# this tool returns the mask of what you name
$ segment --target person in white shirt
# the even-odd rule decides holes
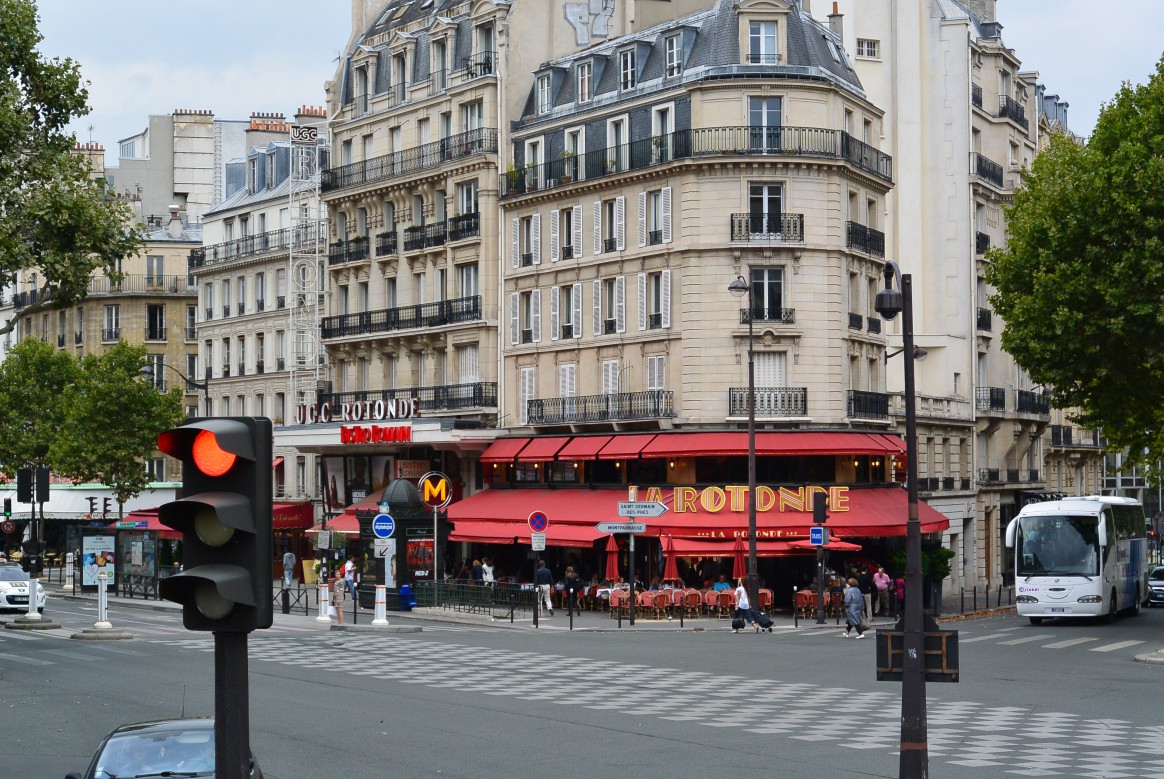
[[[734,615],[734,620],[741,620],[753,626],[755,632],[759,632],[759,625],[754,621],[747,592],[742,579],[739,579],[735,591],[736,607]],[[739,633],[738,628],[733,631]]]

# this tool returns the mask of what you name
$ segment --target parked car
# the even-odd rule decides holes
[[[29,587],[30,576],[17,564],[0,564],[0,611],[27,611],[28,607]],[[46,594],[43,586],[37,585],[37,611],[43,613],[46,600]]]
[[[152,776],[211,777],[215,776],[215,738],[213,718],[184,718],[178,719],[128,724],[117,727],[102,740],[86,772],[82,774],[73,772],[66,775],[65,779],[119,779],[123,777]],[[262,779],[263,775],[252,754],[250,775],[252,779]]]
[[[1153,568],[1149,575],[1149,582],[1148,605],[1153,606],[1160,604],[1164,604],[1164,564]]]

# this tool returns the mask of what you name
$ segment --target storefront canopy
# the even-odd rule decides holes
[[[359,532],[359,527],[357,518],[354,514],[342,514],[328,520],[326,529],[329,531],[342,533],[346,535],[358,536]],[[318,533],[322,528],[320,524],[316,524],[305,532],[310,533]]]
[[[711,541],[700,539],[687,539],[675,538],[673,542],[675,555],[679,557],[731,557],[734,552],[734,541]],[[757,541],[757,557],[778,557],[809,554],[815,553],[816,547],[809,545],[807,541]],[[844,551],[849,552],[860,551],[861,546],[845,542],[833,541],[825,548],[830,551]]]
[[[466,522],[450,533],[450,540],[459,541],[501,544],[517,544],[530,545],[531,530],[526,522]],[[553,524],[545,531],[547,545],[563,547],[591,547],[596,539],[602,537],[594,527],[581,525]]]
[[[311,503],[278,502],[273,504],[272,527],[276,530],[290,530],[311,528],[314,520],[314,512]]]
[[[529,443],[530,438],[500,438],[494,441],[482,454],[480,459],[482,463],[488,464],[499,463],[511,463],[518,453]]]
[[[894,454],[905,451],[904,441],[896,436],[874,433],[848,432],[761,432],[756,434],[756,454],[762,456],[859,455],[879,455]],[[705,456],[748,455],[748,441],[746,432],[708,432],[704,433],[659,433],[641,452],[642,458]]]
[[[157,533],[159,538],[170,539],[181,539],[181,533],[161,523],[158,517],[158,512],[157,508],[133,510],[122,519],[111,523],[108,527],[115,530],[146,531],[153,531]]]

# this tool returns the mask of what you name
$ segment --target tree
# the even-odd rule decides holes
[[[1102,429],[1109,442],[1143,463],[1164,459],[1164,265],[1164,62],[1162,58],[1148,84],[1133,87],[1126,83],[1101,113],[1092,136],[1084,146],[1064,135],[1055,135],[1035,160],[1008,210],[1008,246],[990,250],[986,279],[996,290],[989,300],[1005,323],[1000,342],[1034,381],[1049,386],[1056,407],[1078,410],[1077,422]]]
[[[6,474],[11,477],[19,467],[52,466],[50,450],[54,441],[69,433],[66,428],[65,408],[61,401],[67,389],[76,383],[80,367],[76,358],[37,339],[29,338],[12,347],[8,356],[0,365],[0,461]]]
[[[167,394],[158,393],[151,382],[143,381],[140,372],[145,363],[147,352],[145,346],[131,346],[122,341],[103,354],[87,354],[81,362],[76,383],[67,388],[62,399],[66,434],[58,437],[51,448],[51,459],[58,474],[79,482],[105,484],[112,491],[120,506],[146,489],[151,480],[145,464],[156,449],[157,434],[177,424],[182,417],[182,389],[176,386]]]
[[[70,59],[44,58],[36,48],[42,38],[37,28],[36,8],[32,0],[0,0],[0,288],[10,286],[23,271],[36,270],[41,282],[37,299],[21,309],[22,316],[54,308],[69,308],[85,296],[91,275],[98,269],[116,279],[117,261],[136,254],[143,246],[144,230],[132,223],[132,213],[126,204],[107,197],[102,182],[90,178],[88,161],[72,152],[76,138],[65,129],[71,119],[88,114],[87,94],[76,63]],[[0,334],[12,331],[18,320],[14,318],[0,327]]]

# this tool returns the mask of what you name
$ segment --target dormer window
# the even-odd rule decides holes
[[[552,107],[552,80],[550,74],[538,76],[536,84],[536,113],[541,114],[548,113]]]
[[[620,67],[620,89],[624,91],[634,89],[637,83],[637,76],[636,53],[634,49],[629,49],[619,53]]]
[[[265,185],[266,189],[272,189],[275,185],[275,157],[274,153],[270,153],[265,156]]]
[[[666,77],[671,77],[680,74],[682,70],[681,57],[681,45],[679,36],[675,35],[665,39],[665,70]]]
[[[257,189],[257,158],[251,158],[248,162],[247,185],[248,191],[254,193]]]
[[[749,46],[748,63],[755,64],[773,65],[779,63],[779,57],[777,49],[777,23],[773,21],[752,21],[749,28]]]
[[[585,62],[583,63],[578,63],[576,72],[577,84],[577,98],[578,102],[589,102],[592,98],[592,90],[593,66],[591,62]]]

